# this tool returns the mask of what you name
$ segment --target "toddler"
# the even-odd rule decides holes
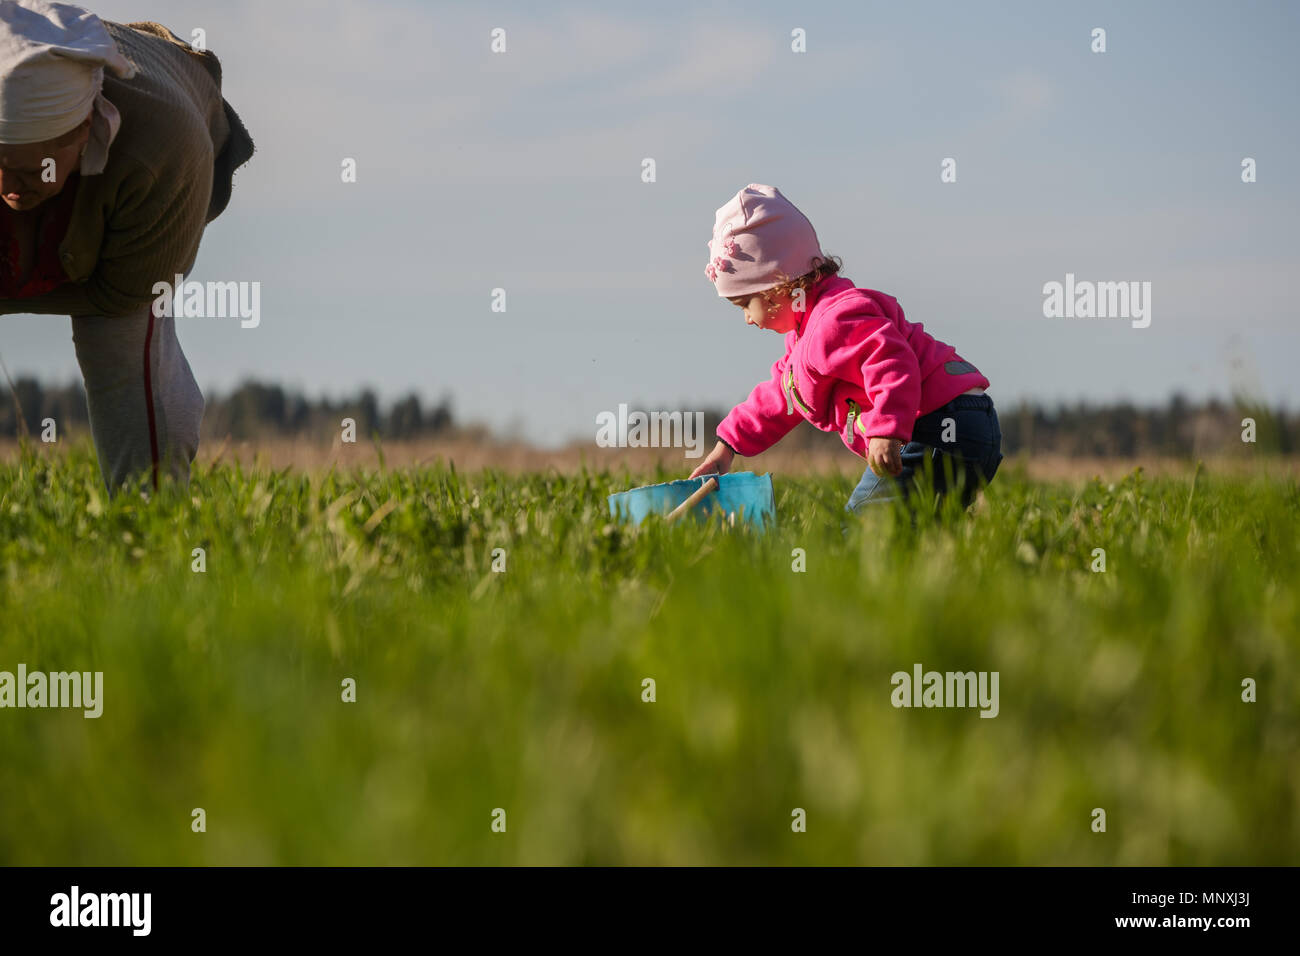
[[[985,392],[990,382],[952,348],[907,319],[895,298],[858,287],[838,274],[841,262],[823,255],[811,222],[774,187],[751,183],[717,211],[706,274],[720,295],[744,310],[746,323],[785,335],[785,353],[772,365],[771,375],[725,417],[717,429],[718,444],[690,476],[727,472],[735,455],[753,457],[772,446],[805,419],[823,431],[834,431],[868,466],[845,508],[856,513],[871,505],[908,497],[921,475],[931,474],[936,493],[958,492],[968,507],[981,486],[991,480],[1002,459],[1000,425],[991,399]]]

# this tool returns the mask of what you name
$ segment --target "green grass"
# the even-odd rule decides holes
[[[1293,479],[1128,479],[1114,485],[1046,486],[1004,470],[975,514],[911,525],[882,514],[841,529],[848,479],[776,480],[779,527],[761,536],[709,524],[612,526],[605,494],[671,475],[461,475],[443,468],[325,476],[203,468],[179,499],[106,498],[89,450],[0,465],[0,670],[102,670],[105,708],[97,721],[71,710],[0,709],[0,864],[813,864],[1294,864],[1300,857],[1300,695],[1296,648],[1300,625],[1299,489]],[[1000,715],[982,720],[975,709],[894,709],[890,676],[921,662],[926,669],[999,672]],[[206,548],[207,573],[191,571],[192,548]],[[792,809],[807,811],[807,833],[791,832]],[[1106,572],[1091,573],[1093,548],[1106,549]],[[493,808],[506,810],[507,832],[491,832]],[[194,807],[206,810],[207,832],[191,832]],[[807,573],[792,572],[793,548],[806,550]],[[1241,701],[1245,677],[1257,681],[1257,703]],[[340,700],[346,677],[357,681],[356,703]],[[496,547],[507,549],[505,573],[490,570]],[[642,702],[642,679],[655,679],[657,701]],[[1095,807],[1106,809],[1106,833],[1091,830]]]

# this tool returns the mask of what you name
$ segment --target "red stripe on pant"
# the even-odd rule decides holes
[[[150,442],[152,466],[152,479],[154,490],[158,490],[158,469],[159,459],[152,385],[151,364],[151,344],[154,327],[155,315],[151,306],[147,328],[144,349],[144,390],[147,409],[147,418]]]

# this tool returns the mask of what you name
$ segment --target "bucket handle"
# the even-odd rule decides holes
[[[711,492],[718,489],[719,485],[717,477],[711,477],[694,492],[683,502],[670,512],[665,519],[666,523],[671,523],[690,510]]]

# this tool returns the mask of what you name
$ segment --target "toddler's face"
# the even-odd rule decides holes
[[[728,298],[731,302],[744,310],[745,319],[748,324],[783,334],[787,333],[795,329],[798,323],[798,317],[793,310],[789,295],[775,296],[771,305],[759,293]]]

